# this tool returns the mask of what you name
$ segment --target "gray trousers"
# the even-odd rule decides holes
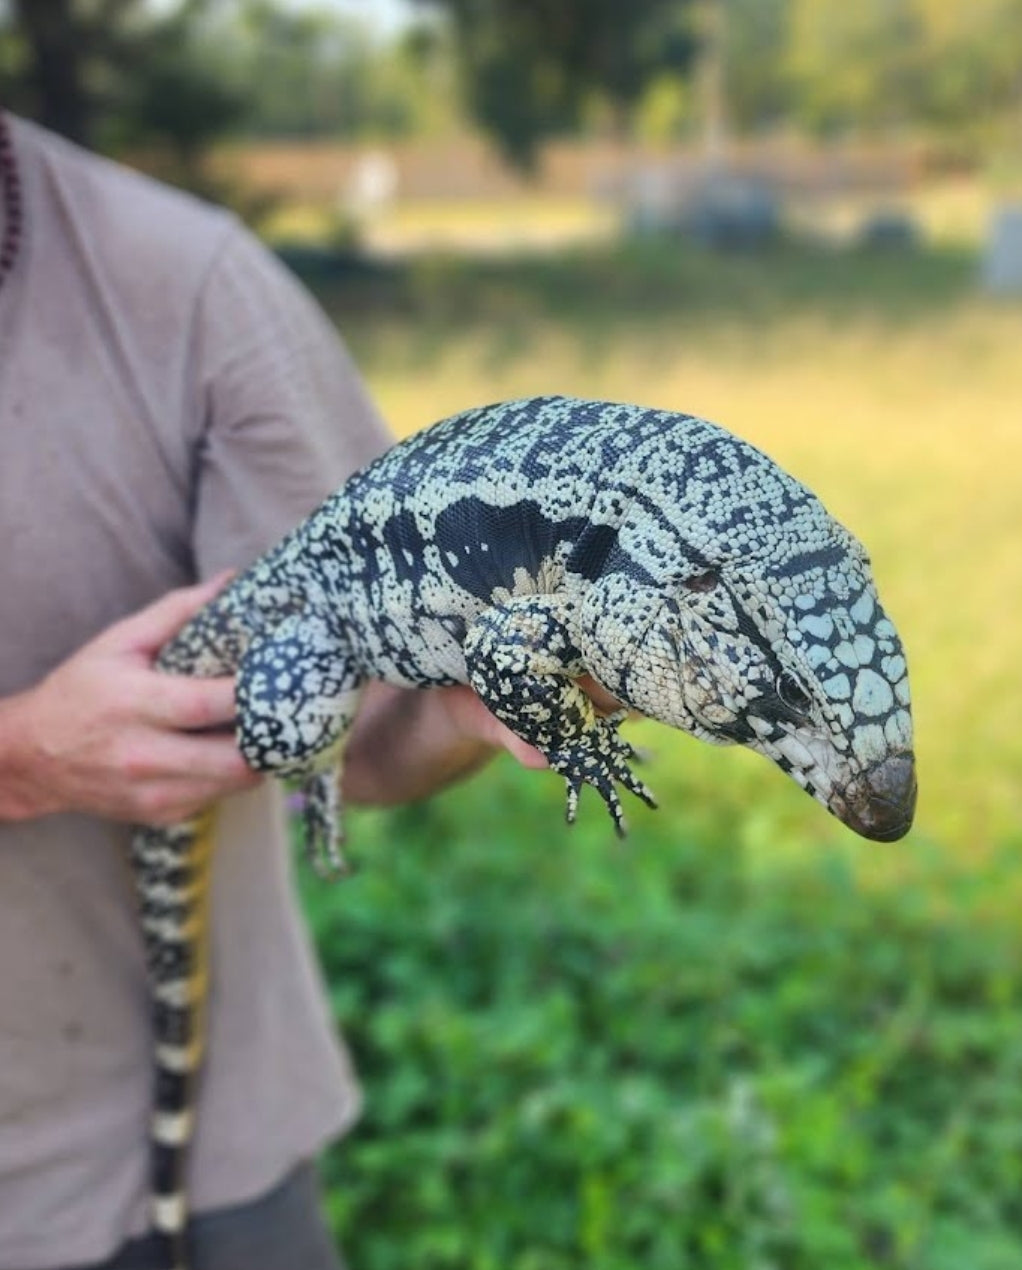
[[[313,1167],[301,1166],[273,1191],[250,1203],[194,1216],[190,1228],[190,1251],[192,1270],[341,1270],[343,1265],[324,1221]],[[137,1239],[124,1246],[112,1259],[77,1270],[153,1270],[153,1250],[149,1238]]]

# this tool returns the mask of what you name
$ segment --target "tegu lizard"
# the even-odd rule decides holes
[[[495,715],[539,750],[566,782],[568,820],[574,819],[581,786],[593,785],[623,832],[620,786],[652,805],[651,793],[631,769],[635,753],[617,729],[627,708],[716,744],[741,743],[769,758],[844,823],[868,839],[895,840],[911,827],[916,791],[906,659],[896,631],[880,605],[865,549],[806,488],[753,446],[700,418],[624,404],[545,396],[472,409],[411,437],[356,474],[285,539],[238,577],[163,650],[158,664],[169,673],[206,676],[236,673],[237,741],[250,766],[302,781],[307,840],[322,868],[339,867],[338,770],[362,686],[371,678],[411,686],[469,683]],[[202,1048],[209,823],[204,820],[167,829],[139,828],[132,849],[154,1001],[156,1084],[153,1129],[153,1218],[164,1270],[184,1270],[187,1209],[183,1180]],[[577,680],[588,674],[625,708],[609,717],[598,714]]]

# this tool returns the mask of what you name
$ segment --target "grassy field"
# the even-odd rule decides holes
[[[910,256],[779,249],[763,255],[724,258],[664,244],[472,262],[435,258],[319,286],[394,429],[405,433],[464,406],[526,393],[561,392],[632,400],[705,414],[759,444],[806,482],[868,543],[885,600],[909,648],[922,793],[916,830],[893,847],[861,843],[757,756],[708,748],[649,724],[639,730],[662,811],[635,810],[629,848],[618,848],[592,799],[573,834],[561,825],[559,781],[499,762],[477,780],[422,807],[352,818],[352,853],[365,867],[351,885],[308,895],[338,1014],[369,1088],[364,1126],[329,1159],[332,1211],[359,1270],[820,1270],[1015,1270],[1022,1262],[1022,1040],[1022,941],[1013,915],[1020,897],[1022,559],[1017,548],[1022,489],[1022,305],[983,298],[970,252],[953,244]]]
[[[1022,305],[989,300],[978,293],[972,256],[950,250],[914,257],[781,251],[764,256],[723,258],[660,247],[466,265],[436,259],[372,284],[334,289],[325,296],[390,422],[402,434],[467,405],[543,391],[632,400],[704,414],[757,443],[810,485],[868,543],[884,596],[910,649],[921,778],[919,833],[954,844],[964,855],[982,851],[1018,825],[1017,788],[1022,771],[1022,681],[1016,661],[1022,625],[1022,558],[1016,548],[1022,492],[1022,363],[1017,344]],[[778,782],[743,754],[708,754],[659,731],[653,742],[664,764],[678,764],[716,781],[774,789]],[[842,835],[782,785],[782,797],[806,832],[831,839]]]

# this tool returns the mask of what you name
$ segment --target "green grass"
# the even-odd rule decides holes
[[[560,824],[559,781],[514,770],[508,759],[471,786],[394,814],[359,814],[350,827],[358,875],[340,887],[310,890],[309,905],[339,1024],[349,1039],[368,1092],[364,1122],[327,1160],[330,1207],[344,1246],[361,1270],[598,1270],[716,1268],[959,1270],[1008,1270],[1022,1263],[1022,971],[1022,932],[1002,914],[1001,895],[1022,866],[1022,841],[1004,847],[980,876],[923,844],[910,853],[900,887],[869,888],[850,857],[835,850],[765,864],[748,837],[743,806],[692,786],[666,816],[641,815],[627,846],[615,841],[594,799],[574,832]]]
[[[921,787],[918,827],[903,843],[885,847],[856,840],[765,762],[743,751],[717,751],[649,724],[638,730],[662,811],[634,810],[630,843],[619,847],[593,798],[573,833],[562,827],[559,781],[499,762],[469,785],[420,807],[352,816],[349,839],[361,873],[337,889],[308,888],[308,904],[338,1014],[368,1088],[365,1121],[327,1160],[332,1213],[358,1270],[768,1270],[952,1270],[1012,1270],[1022,1264],[1022,939],[1015,921],[1022,850],[1017,794],[1022,768],[1020,717],[1022,434],[1018,304],[991,302],[975,289],[975,260],[958,248],[904,257],[781,250],[742,258],[649,246],[470,264],[443,258],[321,289],[390,420],[403,433],[468,404],[545,390],[629,399],[704,413],[757,442],[813,487],[869,545],[884,596],[906,639],[913,679]]]

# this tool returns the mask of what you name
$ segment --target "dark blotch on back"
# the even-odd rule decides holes
[[[457,585],[477,598],[487,600],[496,587],[513,587],[516,571],[520,569],[532,576],[554,555],[559,545],[575,543],[588,524],[584,516],[569,517],[553,522],[534,501],[524,500],[506,507],[493,506],[475,497],[458,498],[439,513],[436,520],[435,539],[442,566]]]
[[[419,530],[414,515],[409,511],[403,510],[398,512],[382,526],[382,536],[391,558],[394,571],[399,581],[410,581],[416,584],[425,573],[424,540]]]
[[[579,539],[567,562],[567,570],[591,581],[597,579],[601,574],[608,557],[617,544],[617,531],[613,526],[605,525],[592,525],[586,528]]]

